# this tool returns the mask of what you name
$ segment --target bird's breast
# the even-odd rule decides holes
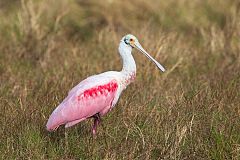
[[[136,72],[131,72],[129,73],[128,74],[124,76],[123,81],[122,79],[123,87],[124,85],[126,89],[127,85],[128,85],[135,80],[136,76]]]

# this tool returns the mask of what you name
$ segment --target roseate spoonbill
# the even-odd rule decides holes
[[[100,120],[100,116],[102,116],[108,112],[114,107],[117,102],[122,91],[135,79],[136,73],[136,65],[133,57],[131,53],[133,48],[136,48],[152,61],[153,61],[160,70],[164,72],[165,71],[164,67],[160,64],[145,51],[140,44],[135,36],[128,34],[121,39],[118,50],[122,59],[123,64],[123,68],[120,72],[114,71],[110,71],[106,72],[96,75],[91,76],[81,82],[71,90],[69,91],[68,95],[58,107],[54,110],[49,119],[46,126],[48,131],[52,131],[57,129],[60,125],[65,124],[65,128],[70,127],[88,118],[94,118],[94,123],[92,129],[92,133],[96,134],[97,125],[99,124]]]

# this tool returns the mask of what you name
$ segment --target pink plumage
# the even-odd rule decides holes
[[[70,127],[88,118],[94,118],[94,123],[92,131],[95,135],[98,123],[100,122],[100,116],[102,116],[108,112],[114,107],[118,100],[120,95],[125,88],[135,79],[136,73],[136,65],[133,57],[131,53],[134,47],[140,51],[152,61],[156,64],[158,68],[164,72],[165,70],[162,66],[145,51],[140,44],[135,36],[129,34],[123,37],[119,45],[119,52],[121,56],[123,63],[123,67],[121,72],[114,71],[110,71],[100,74],[92,76],[82,81],[69,92],[67,97],[63,101],[53,112],[50,116],[46,126],[48,131],[52,131],[58,128],[60,125],[65,124],[65,128]]]
[[[105,76],[100,74],[100,75],[93,76],[83,81],[69,92],[69,94],[64,100],[54,111],[51,115],[47,123],[47,130],[51,131],[57,129],[61,124],[65,124],[65,127],[69,127],[74,125],[82,121],[99,113],[100,117],[101,116],[108,112],[111,108],[113,104],[112,103],[116,94],[117,88],[118,90],[118,85],[117,81],[109,76],[106,76],[105,72]]]

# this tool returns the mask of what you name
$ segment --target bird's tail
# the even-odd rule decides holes
[[[50,116],[46,125],[46,129],[49,131],[54,131],[61,125],[65,123],[65,120],[61,113],[61,109],[62,107],[60,104],[52,113]]]

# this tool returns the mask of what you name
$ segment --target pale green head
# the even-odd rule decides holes
[[[166,69],[151,56],[146,52],[138,41],[138,40],[135,36],[131,34],[126,34],[128,35],[125,35],[122,39],[123,42],[127,45],[133,48],[135,48],[145,55],[147,57],[156,64],[156,65],[163,73],[165,70]]]

